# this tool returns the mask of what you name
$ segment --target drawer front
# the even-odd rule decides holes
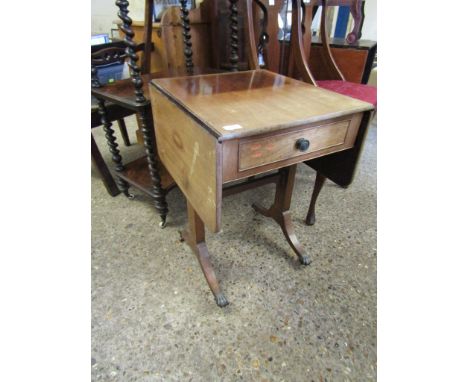
[[[337,146],[344,145],[350,129],[351,119],[327,124],[305,128],[288,133],[278,134],[267,137],[242,141],[239,144],[239,149],[238,170],[242,171],[269,164],[312,153]]]

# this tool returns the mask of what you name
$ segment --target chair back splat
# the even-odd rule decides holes
[[[266,32],[264,23],[262,25],[262,29],[260,33],[260,38],[261,42],[258,46],[258,54],[257,53],[256,35],[257,35],[255,28],[253,11],[252,0],[246,0],[246,32],[247,38],[246,45],[246,49],[248,64],[250,69],[261,69],[258,60],[258,55],[263,53],[263,46],[264,44],[263,39],[267,38]],[[263,12],[266,13],[263,8],[263,4],[257,0],[255,0],[256,4],[257,4],[261,7]]]
[[[310,52],[310,42],[306,48],[303,42],[304,38],[310,40],[310,27],[312,19],[312,7],[297,0],[254,0],[247,0],[247,29],[249,37],[248,41],[249,61],[252,68],[263,67],[274,72],[301,79],[306,82],[316,85],[307,63],[307,59]],[[291,18],[292,23],[291,30],[288,30],[288,13],[292,13]],[[260,65],[259,58],[260,54],[264,65]],[[279,25],[279,20],[282,20],[282,26]]]
[[[303,0],[247,0],[247,21],[249,64],[251,68],[265,67],[269,70],[295,78],[316,85],[317,82],[312,73],[309,61],[315,59],[311,54],[312,33],[311,29],[313,19],[319,7],[322,7],[320,27],[320,34],[324,52],[322,64],[327,73],[327,79],[345,81],[343,74],[337,65],[330,48],[327,6],[332,5],[350,5],[354,11],[363,5],[361,0],[311,0],[307,2]],[[353,30],[348,36],[352,34],[351,39],[358,35],[358,30],[362,25],[359,11]],[[282,26],[278,25],[281,19]],[[292,25],[287,25],[289,20]]]
[[[332,78],[329,79],[345,81],[344,77],[337,65],[333,57],[330,46],[329,41],[328,29],[327,20],[327,10],[328,6],[327,4],[327,0],[321,0],[322,5],[322,9],[320,29],[320,35],[322,43],[324,50],[324,57],[327,62],[326,62],[329,74]],[[309,50],[310,48],[310,40],[309,42]]]
[[[293,57],[295,65],[294,67],[290,66],[288,73],[292,77],[301,79],[303,81],[317,86],[314,78],[307,63],[310,52],[310,32],[312,19],[311,15],[307,16],[312,11],[310,6],[306,6],[302,0],[292,0],[292,19],[290,44],[291,56]],[[308,44],[304,44],[305,36],[309,42]]]
[[[263,60],[262,66],[276,73],[285,73],[281,60],[284,56],[283,45],[281,39],[285,37],[285,28],[280,29],[278,22],[278,18],[284,5],[284,1],[277,0],[272,3],[268,0],[247,0],[247,29],[249,37],[248,55],[250,64],[252,68],[261,66],[258,58],[260,53]],[[260,24],[260,28],[255,27]]]
[[[230,57],[229,61],[231,65],[231,71],[239,71],[238,65],[239,61],[239,47],[238,24],[238,11],[237,4],[238,0],[229,0],[230,4],[230,49]]]

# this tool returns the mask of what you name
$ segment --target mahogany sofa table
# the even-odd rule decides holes
[[[188,227],[182,236],[195,253],[218,306],[226,306],[228,302],[221,290],[211,263],[205,239],[205,224],[213,233],[221,230],[221,197],[269,183],[276,183],[275,200],[269,209],[253,205],[256,211],[275,220],[280,226],[288,242],[305,266],[311,263],[294,232],[289,211],[297,164],[307,160],[351,148],[364,115],[374,110],[372,105],[265,70],[250,71],[152,80],[150,87],[151,102],[155,126],[155,136],[159,158],[187,199]],[[239,183],[231,182],[247,179]]]

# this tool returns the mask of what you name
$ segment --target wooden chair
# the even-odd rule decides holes
[[[169,16],[161,20],[172,20],[167,23],[167,28],[162,28],[162,32],[174,35],[176,27],[183,38],[175,38],[176,45],[183,41],[183,48],[184,66],[173,65],[169,62],[164,70],[154,73],[148,73],[151,66],[151,58],[150,54],[153,5],[153,0],[145,0],[144,42],[141,68],[138,64],[138,57],[136,53],[137,45],[133,40],[134,34],[131,27],[132,21],[128,14],[128,0],[117,0],[116,4],[119,8],[118,16],[123,21],[119,28],[125,34],[126,54],[129,60],[129,64],[131,79],[118,81],[114,84],[92,89],[92,93],[98,100],[99,111],[114,164],[118,187],[127,197],[132,198],[128,190],[130,186],[136,187],[153,198],[154,204],[161,218],[160,227],[165,228],[168,209],[166,198],[166,193],[176,185],[158,159],[157,154],[151,106],[148,89],[149,82],[153,79],[213,72],[213,69],[196,66],[193,59],[190,15],[200,15],[201,10],[194,10],[190,12],[187,8],[187,0],[180,0],[180,21],[176,19],[173,7],[167,10]],[[137,115],[147,155],[124,165],[114,134],[105,103],[106,101],[123,107],[133,112]],[[237,47],[235,43],[237,31],[237,0],[230,0],[232,40],[231,47],[231,70],[237,70],[238,62]],[[173,47],[168,44],[168,57]],[[179,50],[175,49],[176,57]]]
[[[365,84],[368,82],[376,54],[377,48],[377,41],[360,40],[364,17],[364,0],[327,0],[328,7],[335,6],[339,6],[337,24],[335,31],[331,31],[332,12],[327,11],[327,23],[326,30],[331,32],[326,35],[334,37],[329,39],[327,46],[329,46],[337,66],[347,81]],[[319,35],[313,35],[308,64],[316,81],[327,80],[334,77],[333,69],[327,62],[327,53]],[[352,17],[354,22],[352,30],[347,35],[340,20],[346,22]],[[313,0],[312,9],[312,18],[314,18],[321,4],[321,0]],[[347,6],[350,11],[346,20],[346,10],[341,18],[341,11],[343,6]],[[341,28],[337,26],[341,23]],[[304,40],[304,44],[308,43]]]
[[[316,219],[315,215],[317,199],[325,181],[328,178],[337,184],[342,187],[348,187],[351,183],[353,179],[367,129],[372,115],[368,113],[364,116],[364,120],[361,124],[355,144],[352,149],[306,162],[306,164],[315,169],[317,173],[308,212],[306,216],[306,224],[313,225]],[[346,81],[343,75],[336,64],[330,48],[327,24],[327,14],[328,0],[316,0],[321,2],[322,8],[320,31],[321,38],[330,77],[325,80],[316,81],[312,78],[303,78],[309,82],[316,82],[317,86],[354,98],[370,103],[377,107],[377,88],[363,84]],[[307,43],[310,53],[310,43],[303,38],[303,28],[311,28],[300,21],[298,6],[293,13],[293,24],[298,37],[297,42]],[[306,8],[301,0],[303,9]],[[312,2],[307,6],[311,8]]]
[[[368,102],[376,105],[377,101],[375,88],[365,85],[347,82],[338,68],[331,53],[328,40],[327,27],[327,0],[311,0],[308,4],[301,0],[292,0],[292,20],[290,41],[279,41],[277,37],[279,30],[277,22],[277,16],[285,2],[276,0],[272,5],[269,0],[247,0],[249,4],[247,18],[247,28],[249,35],[249,56],[253,65],[258,67],[257,48],[257,41],[259,41],[259,46],[264,45],[263,50],[266,68],[332,91]],[[310,225],[315,223],[315,205],[326,178],[345,188],[351,184],[355,171],[367,128],[372,114],[368,112],[363,116],[354,147],[348,150],[311,160],[305,163],[317,171],[317,176],[309,208],[305,222]],[[324,81],[316,81],[311,72],[308,62],[310,52],[311,32],[311,24],[313,17],[313,7],[320,3],[323,7],[321,21],[321,35],[327,64],[332,77]],[[255,5],[260,6],[264,15],[260,18],[255,16]],[[259,19],[263,20],[261,27],[256,23]],[[276,58],[279,53],[280,59]]]

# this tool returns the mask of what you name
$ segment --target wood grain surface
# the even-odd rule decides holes
[[[221,215],[220,211],[222,184],[220,177],[221,166],[220,161],[221,150],[216,139],[202,128],[192,119],[152,86],[150,90],[151,101],[155,123],[156,139],[159,157],[189,202],[206,225],[213,232],[219,232],[221,224]]]
[[[328,148],[338,146],[344,144],[347,135],[351,119],[324,125],[315,126],[288,133],[281,134],[277,134],[263,138],[253,139],[241,142],[239,146],[239,163],[238,167],[240,171],[259,166],[307,154]],[[309,143],[309,147],[302,152],[296,145],[299,140],[304,140]]]
[[[265,133],[257,136],[223,141],[223,169],[222,174],[224,183],[242,179],[255,175],[261,174],[305,161],[326,156],[332,153],[343,151],[353,147],[360,125],[363,113],[356,113],[351,116],[340,117],[329,120],[325,123],[316,123],[311,125],[286,129],[276,132]],[[319,132],[322,137],[322,148],[318,148],[318,145],[310,138],[310,148],[304,152],[300,152],[291,147],[292,141],[288,142],[290,148],[284,147],[283,155],[286,151],[291,155],[280,157],[275,153],[276,158],[270,157],[270,161],[264,161],[259,158],[254,167],[248,167],[244,162],[244,169],[240,162],[240,149],[244,144],[264,142],[273,142],[282,141],[281,137],[307,137],[312,138],[313,134],[307,135],[316,127],[328,128],[328,125],[340,127],[348,125],[347,132],[343,143],[336,145],[326,145],[326,139],[332,140],[324,137],[330,133],[325,131]],[[332,139],[340,139],[338,134]]]
[[[373,105],[277,74],[264,70],[255,70],[245,72],[216,74],[188,77],[152,80],[152,84],[169,97],[209,131],[213,135],[220,141],[228,139],[245,137],[321,121],[373,109]]]

